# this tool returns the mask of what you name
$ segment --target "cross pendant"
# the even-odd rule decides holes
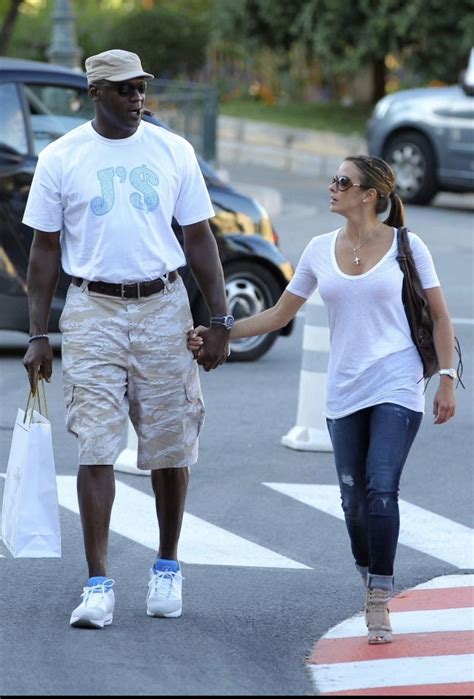
[[[356,255],[353,261],[355,264],[359,266],[360,264],[360,257],[359,259],[357,255]]]

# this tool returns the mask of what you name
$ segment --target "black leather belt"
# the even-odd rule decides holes
[[[164,287],[164,283],[161,278],[142,282],[122,284],[97,281],[92,281],[87,283],[87,287],[89,291],[111,296],[119,297],[125,299],[147,297],[160,292]],[[173,271],[168,274],[168,279],[172,284],[179,276],[177,271]],[[72,283],[77,286],[81,286],[85,280],[81,278],[72,277]]]

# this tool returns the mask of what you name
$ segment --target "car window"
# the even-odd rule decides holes
[[[16,85],[12,83],[0,84],[0,144],[7,146],[22,154],[26,154],[28,150],[27,137],[21,105],[20,96]]]
[[[90,101],[86,90],[60,86],[38,85],[25,85],[25,93],[30,110],[31,126],[33,135],[34,149],[36,155],[51,142],[94,116],[94,104]]]

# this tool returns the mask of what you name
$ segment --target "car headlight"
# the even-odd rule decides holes
[[[387,113],[390,107],[392,101],[390,96],[386,96],[379,100],[376,104],[373,111],[373,116],[378,119],[382,119]]]

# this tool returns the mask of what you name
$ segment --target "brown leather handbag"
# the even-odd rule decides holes
[[[404,276],[402,291],[402,299],[409,325],[412,339],[417,349],[423,364],[423,378],[429,379],[438,371],[439,366],[433,338],[433,322],[430,314],[428,302],[414,260],[408,237],[408,230],[405,226],[397,230],[397,259]],[[461,380],[462,370],[462,364],[461,351],[458,339],[455,336],[455,347],[458,357],[458,382],[465,388]]]
[[[439,367],[433,339],[433,323],[430,313],[426,295],[421,283],[408,239],[407,227],[397,229],[397,259],[404,276],[402,291],[402,298],[411,332],[411,336],[423,363],[423,377],[427,379],[434,375]]]

